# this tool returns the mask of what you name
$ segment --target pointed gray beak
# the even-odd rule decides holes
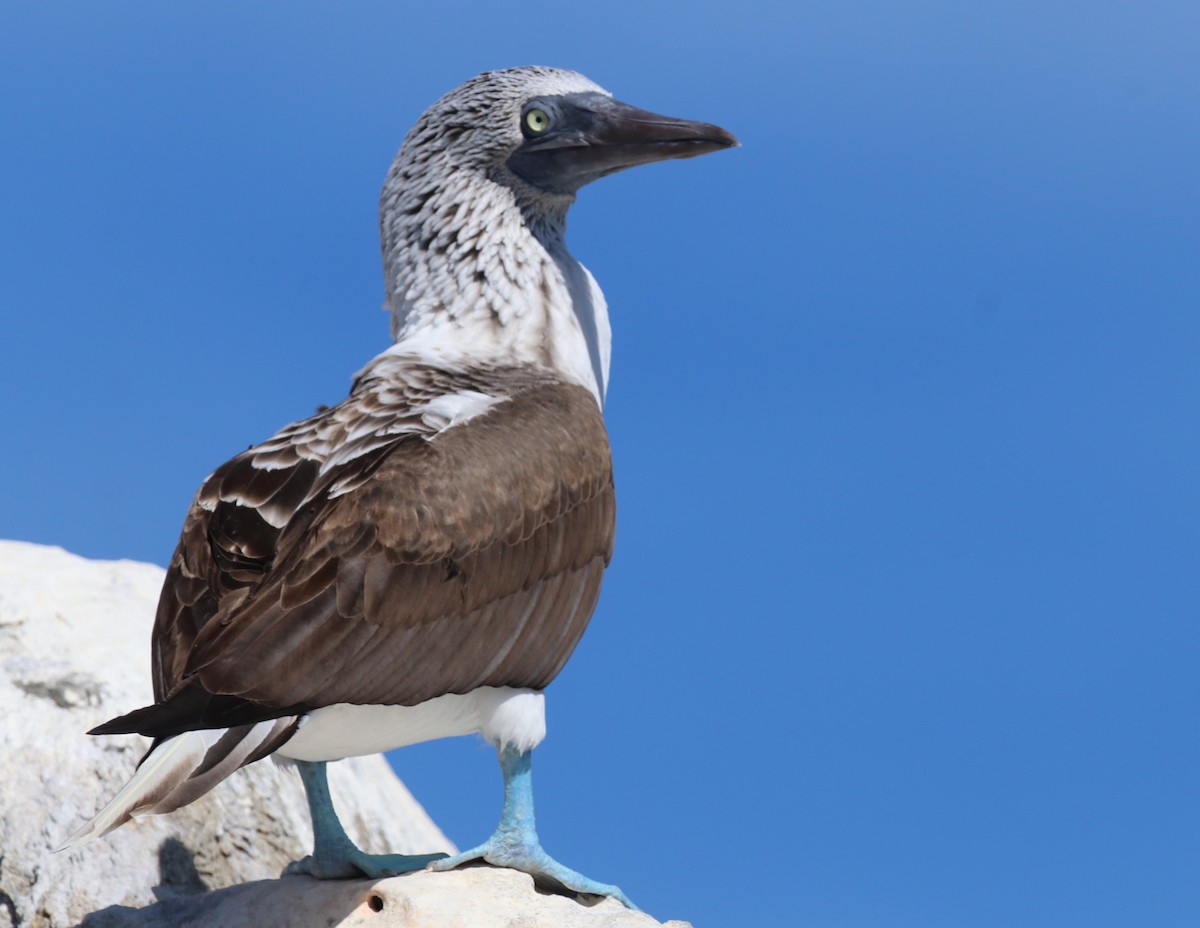
[[[507,160],[509,167],[525,181],[550,192],[572,194],[585,184],[623,169],[662,160],[692,157],[739,145],[737,139],[727,131],[712,124],[669,117],[649,112],[599,94],[587,93],[546,99],[534,103],[549,113],[549,128],[542,135],[532,136],[527,131],[525,144]]]

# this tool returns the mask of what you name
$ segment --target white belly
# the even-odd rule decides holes
[[[303,761],[325,761],[376,753],[435,739],[478,733],[498,747],[510,745],[520,750],[530,750],[545,738],[544,696],[541,692],[525,689],[483,687],[464,695],[448,694],[411,707],[395,706],[338,704],[313,710],[302,722],[297,732],[276,753],[281,756]]]

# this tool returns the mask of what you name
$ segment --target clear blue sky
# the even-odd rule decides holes
[[[1200,916],[1200,572],[1200,5],[1190,2],[535,3],[36,3],[7,1],[0,10],[0,383],[4,412],[0,536],[60,545],[89,557],[167,561],[191,492],[214,465],[287,422],[344,396],[352,372],[388,342],[376,237],[377,189],[408,125],[438,95],[483,69],[536,62],[580,69],[627,102],[722,124],[742,138],[742,150],[631,171],[585,189],[571,217],[571,245],[606,289],[616,334],[609,412],[620,502],[617,552],[592,630],[550,693],[550,736],[537,757],[540,822],[548,850],[595,878],[616,881],[653,914],[708,926],[1193,927]],[[392,759],[421,801],[460,845],[483,840],[499,813],[499,777],[490,749],[466,740],[406,750]]]

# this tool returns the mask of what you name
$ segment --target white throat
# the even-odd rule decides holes
[[[611,346],[611,332],[604,297],[591,274],[568,253],[565,243],[565,209],[543,213],[520,206],[510,188],[465,171],[454,173],[446,185],[421,191],[393,167],[381,197],[381,229],[388,308],[392,314],[392,334],[402,349],[453,364],[486,363],[529,365],[552,369],[559,375],[592,391],[601,407],[607,385]]]

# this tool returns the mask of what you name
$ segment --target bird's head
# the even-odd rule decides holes
[[[569,200],[587,183],[625,168],[666,159],[692,157],[739,144],[729,132],[710,124],[661,116],[615,100],[609,93],[579,73],[546,67],[523,67],[480,74],[441,98],[422,115],[406,138],[396,165],[411,175],[435,166],[449,172],[467,171],[513,189],[519,200]]]
[[[623,169],[660,160],[694,156],[737,145],[731,133],[710,124],[660,116],[614,100],[608,92],[578,73],[545,67],[526,67],[483,73],[445,95],[424,112],[407,135],[385,181],[380,200],[380,226],[387,301],[394,336],[412,346],[425,337],[441,351],[460,341],[473,352],[515,359],[547,352],[560,360],[532,360],[570,369],[565,344],[587,332],[587,355],[570,376],[602,392],[606,381],[608,325],[602,297],[590,275],[565,251],[565,218],[577,191],[591,181]],[[571,342],[578,361],[584,348]]]

